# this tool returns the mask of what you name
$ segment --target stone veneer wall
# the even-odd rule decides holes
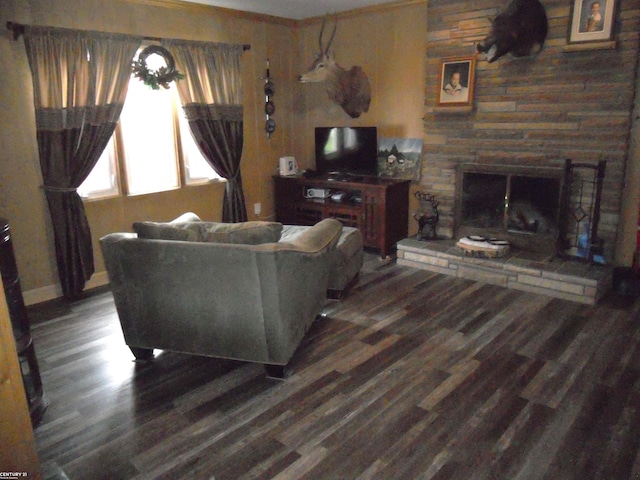
[[[536,56],[517,59],[508,55],[491,64],[478,55],[476,66],[474,106],[470,112],[436,107],[441,59],[474,55],[476,45],[490,30],[490,22],[511,0],[429,0],[428,23],[425,132],[424,137],[425,147],[420,189],[436,195],[440,201],[439,235],[453,236],[453,220],[456,168],[460,163],[507,164],[562,167],[566,158],[583,163],[607,162],[599,234],[604,238],[607,255],[612,255],[619,219],[627,153],[629,145],[639,44],[640,4],[639,0],[618,0],[614,26],[614,42],[601,42],[588,46],[581,44],[568,45],[572,0],[542,0],[549,22],[549,33],[543,50]]]

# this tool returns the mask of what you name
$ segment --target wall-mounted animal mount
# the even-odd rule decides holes
[[[371,92],[368,78],[360,66],[354,66],[348,71],[336,63],[333,53],[329,51],[337,29],[337,18],[335,22],[332,33],[326,47],[323,46],[323,35],[326,22],[326,17],[323,22],[319,37],[319,51],[314,62],[308,71],[299,77],[300,83],[315,83],[324,82],[326,91],[329,99],[341,106],[344,111],[352,118],[357,118],[364,112],[368,111],[371,99]]]
[[[505,11],[499,14],[492,22],[492,28],[489,34],[477,47],[478,53],[486,53],[487,60],[490,64],[509,52],[516,57],[528,56],[542,50],[548,31],[548,21],[544,7],[539,0],[513,0],[507,7]]]

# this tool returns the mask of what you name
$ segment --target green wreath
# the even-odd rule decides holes
[[[147,47],[139,54],[138,59],[133,62],[132,67],[134,76],[141,80],[146,85],[157,91],[161,86],[166,89],[170,88],[169,83],[185,78],[185,76],[175,69],[175,62],[173,57],[167,49],[158,45],[152,45]],[[147,67],[146,62],[147,57],[153,54],[158,54],[164,59],[166,66],[161,67],[157,70],[152,71]]]

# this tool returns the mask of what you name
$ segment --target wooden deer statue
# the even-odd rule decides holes
[[[414,195],[420,202],[420,211],[414,213],[414,219],[419,223],[419,229],[416,237],[418,240],[437,239],[436,227],[439,220],[439,214],[438,210],[439,202],[435,199],[435,195],[424,193],[425,192],[416,191]]]
[[[326,22],[326,17],[323,22],[319,37],[319,44],[320,50],[310,69],[298,78],[301,83],[315,83],[324,82],[329,99],[341,106],[344,111],[352,118],[356,118],[369,109],[371,94],[369,80],[360,66],[354,66],[348,71],[337,64],[334,58],[333,53],[329,51],[337,29],[337,18],[334,25],[333,31],[326,47],[323,46],[323,35]]]

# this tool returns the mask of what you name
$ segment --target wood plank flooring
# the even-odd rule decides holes
[[[150,366],[135,365],[122,337],[112,298],[107,289],[72,303],[55,302],[30,308],[32,331],[50,406],[36,432],[38,451],[46,479],[343,479],[353,480],[376,479],[640,479],[640,300],[609,294],[595,307],[403,267],[369,254],[358,283],[342,301],[328,303],[323,316],[312,327],[291,363],[294,374],[285,381],[267,380],[263,366],[162,352]]]

